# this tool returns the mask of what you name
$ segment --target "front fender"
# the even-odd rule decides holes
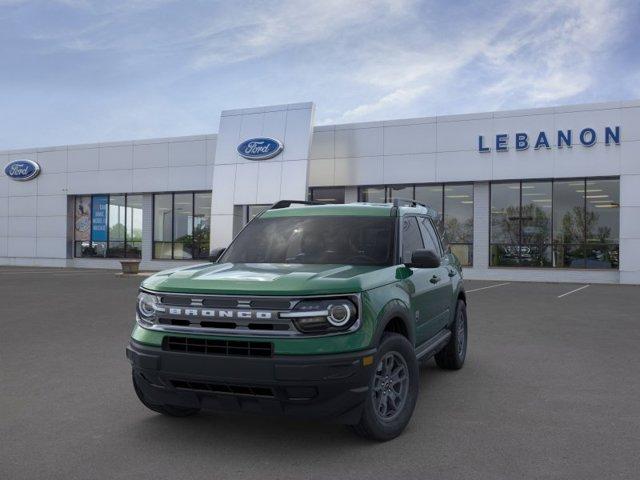
[[[375,331],[372,346],[379,344],[387,326],[391,321],[397,318],[401,320],[405,328],[409,341],[415,346],[415,329],[414,324],[411,319],[411,315],[409,309],[406,304],[398,300],[391,300],[384,308],[379,317]]]
[[[415,345],[415,326],[411,315],[409,294],[402,288],[398,282],[375,288],[367,291],[363,293],[363,302],[373,324],[373,334],[371,338],[371,347],[378,345],[386,327],[393,318],[398,318],[404,326],[408,339]]]

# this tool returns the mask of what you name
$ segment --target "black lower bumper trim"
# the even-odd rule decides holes
[[[375,349],[354,353],[331,355],[297,356],[275,356],[268,358],[259,358],[207,355],[168,351],[131,341],[126,350],[127,356],[131,363],[136,381],[146,399],[152,404],[177,406],[222,411],[240,411],[291,416],[305,418],[328,418],[344,423],[356,423],[360,417],[362,405],[367,394],[373,365],[363,366],[362,357],[375,354]]]

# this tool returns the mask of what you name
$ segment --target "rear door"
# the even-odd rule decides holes
[[[451,304],[451,300],[453,293],[453,285],[451,272],[455,272],[448,263],[441,245],[439,241],[433,224],[428,217],[418,217],[419,224],[423,239],[424,244],[426,249],[434,251],[441,258],[441,264],[439,268],[434,269],[434,273],[430,280],[433,285],[433,290],[430,298],[434,303],[434,325],[436,332],[445,327],[449,322]]]
[[[435,292],[437,285],[432,282],[432,278],[437,274],[438,269],[411,268],[412,275],[403,280],[403,285],[411,300],[410,310],[415,322],[416,338],[416,344],[420,344],[432,337],[439,329],[437,325],[440,307],[435,300]],[[400,219],[401,225],[401,261],[405,264],[410,263],[412,255],[415,250],[425,248],[417,217],[413,216],[405,216]]]

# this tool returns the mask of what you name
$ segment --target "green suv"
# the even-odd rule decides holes
[[[241,411],[335,420],[350,425],[357,434],[377,440],[388,440],[400,434],[411,418],[419,392],[419,361],[433,357],[440,368],[454,370],[463,367],[467,342],[466,301],[459,262],[435,232],[435,210],[412,201],[395,200],[393,204],[316,205],[311,202],[280,201],[247,224],[227,249],[214,250],[210,263],[173,269],[152,275],[142,283],[137,302],[136,324],[126,354],[133,367],[133,384],[140,401],[151,410],[173,416],[189,416],[202,409]]]

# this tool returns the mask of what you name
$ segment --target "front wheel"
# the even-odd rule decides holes
[[[448,343],[442,350],[435,355],[435,359],[436,363],[440,368],[450,370],[457,370],[462,368],[466,357],[467,345],[467,331],[468,333],[467,320],[466,305],[464,301],[459,298],[457,305],[455,319],[451,327],[452,334]]]
[[[419,370],[413,347],[409,341],[402,335],[390,333],[384,335],[376,356],[376,368],[370,381],[369,390],[365,403],[362,416],[359,423],[351,427],[356,434],[369,439],[380,441],[385,441],[395,438],[404,430],[412,415],[417,399],[419,387]]]

